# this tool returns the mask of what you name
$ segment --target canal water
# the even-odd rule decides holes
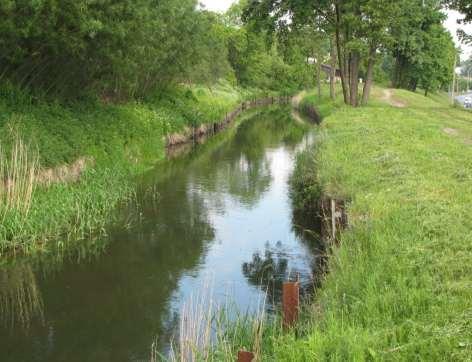
[[[288,109],[275,108],[266,110],[243,121],[239,125],[176,157],[162,162],[140,180],[137,197],[119,211],[121,222],[110,227],[107,237],[78,243],[79,247],[65,254],[44,256],[35,260],[16,260],[0,267],[0,361],[148,361],[153,341],[161,353],[167,354],[172,341],[176,340],[183,303],[202,293],[210,293],[214,305],[232,304],[242,313],[254,313],[264,299],[267,310],[274,310],[280,302],[280,287],[283,280],[298,277],[306,290],[316,281],[319,264],[318,241],[308,229],[314,227],[312,217],[294,214],[290,197],[289,182],[297,152],[313,143],[313,131],[310,126],[294,122]]]

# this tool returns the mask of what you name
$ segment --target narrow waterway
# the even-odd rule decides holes
[[[123,222],[110,228],[107,238],[85,242],[80,249],[65,256],[52,256],[35,261],[18,260],[0,267],[0,361],[140,361],[149,359],[151,343],[156,340],[159,351],[166,354],[177,330],[182,303],[206,288],[211,291],[215,303],[231,303],[243,312],[255,310],[267,291],[267,309],[273,309],[280,301],[280,284],[285,278],[298,276],[307,289],[317,277],[318,257],[316,253],[318,242],[306,228],[312,228],[313,219],[293,214],[288,185],[297,152],[313,142],[313,131],[310,126],[294,122],[290,116],[290,110],[277,108],[264,111],[182,155],[161,163],[141,180],[137,199],[119,211]]]

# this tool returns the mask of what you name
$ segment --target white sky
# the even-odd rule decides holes
[[[467,26],[459,25],[457,23],[457,19],[461,19],[461,15],[455,11],[447,11],[448,18],[445,23],[446,28],[450,31],[453,36],[455,40],[457,45],[461,47],[463,51],[462,58],[463,60],[466,59],[472,55],[472,46],[467,46],[460,43],[457,37],[456,33],[457,29],[461,27],[470,34],[472,34],[472,24],[468,24]],[[238,0],[200,0],[201,3],[204,4],[207,9],[210,10],[222,12],[226,11],[231,5]]]
[[[224,12],[229,9],[229,8],[232,4],[236,2],[236,0],[200,0],[201,3],[205,5],[208,10],[218,11],[220,12]]]
[[[450,11],[450,9],[447,13],[448,17],[444,24],[449,31],[450,31],[454,38],[457,45],[460,46],[463,51],[461,58],[463,60],[469,58],[472,54],[472,46],[470,45],[461,44],[458,39],[456,33],[457,29],[461,28],[466,31],[467,34],[472,34],[472,24],[462,25],[457,24],[457,20],[462,18],[461,14],[455,11]]]

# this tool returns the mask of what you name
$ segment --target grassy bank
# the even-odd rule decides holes
[[[313,303],[306,307],[297,329],[290,333],[283,333],[276,323],[266,325],[262,339],[262,360],[293,361],[332,360],[338,361],[393,360],[409,361],[414,360],[470,360],[472,352],[472,219],[469,214],[472,193],[472,115],[459,109],[450,108],[446,102],[401,90],[387,91],[376,88],[373,102],[368,107],[356,109],[340,107],[328,114],[319,130],[320,140],[313,156],[306,154],[300,158],[294,181],[297,191],[303,183],[306,188],[297,201],[299,205],[321,192],[327,195],[347,199],[350,225],[342,234],[340,247],[333,250],[327,275]],[[248,336],[245,347],[252,348],[253,343]],[[312,101],[316,98],[311,95],[305,101]]]
[[[238,89],[227,84],[220,84],[213,87],[181,86],[173,88],[142,101],[123,104],[110,104],[95,100],[82,100],[69,104],[47,101],[5,85],[0,90],[0,137],[3,181],[0,187],[0,254],[13,250],[30,252],[49,247],[53,244],[63,245],[70,238],[76,239],[104,229],[110,212],[122,201],[132,196],[134,191],[133,177],[150,167],[165,155],[164,137],[168,134],[179,131],[187,126],[220,120],[242,100],[259,95],[257,91]],[[34,168],[35,174],[70,164],[84,156],[94,160],[83,173],[77,182],[58,182],[48,186],[35,184],[31,199],[23,197],[26,191],[11,192],[14,198],[25,201],[8,202],[12,195],[8,195],[10,178],[15,178],[13,170]],[[12,155],[19,139],[26,145],[21,158]],[[39,161],[33,167],[25,160],[32,160]]]

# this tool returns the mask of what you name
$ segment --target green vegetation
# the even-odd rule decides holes
[[[308,107],[315,107],[319,113],[322,119],[328,116],[343,105],[341,98],[334,99],[334,100],[330,98],[329,94],[325,88],[323,88],[320,94],[313,92],[309,93],[301,100],[300,104],[300,108],[302,112]]]
[[[181,132],[187,127],[221,120],[243,100],[270,95],[293,93],[298,89],[312,86],[314,66],[307,63],[306,44],[310,39],[286,37],[283,42],[280,34],[267,34],[266,39],[255,32],[254,26],[240,22],[244,3],[236,4],[224,15],[201,9],[196,0],[134,1],[61,1],[60,7],[52,1],[9,1],[0,3],[0,68],[0,218],[0,255],[7,250],[31,251],[53,239],[62,239],[69,234],[79,238],[95,230],[102,230],[108,213],[122,201],[133,194],[132,178],[164,157],[165,135]]]
[[[436,360],[468,360],[472,352],[470,275],[472,262],[470,244],[472,225],[467,211],[472,201],[472,172],[468,166],[472,161],[472,117],[469,113],[449,107],[444,100],[432,99],[401,90],[392,93],[392,100],[404,102],[405,108],[392,106],[383,99],[384,90],[376,88],[375,99],[370,106],[358,109],[342,107],[327,117],[320,128],[320,140],[314,153],[310,150],[300,157],[292,182],[299,206],[312,202],[321,193],[327,196],[347,199],[350,227],[341,234],[340,246],[332,248],[328,272],[315,301],[305,307],[299,324],[294,331],[283,333],[277,321],[264,326],[261,360],[303,361],[308,360]],[[245,342],[252,346],[249,336]]]
[[[125,104],[103,104],[99,102],[83,102],[66,105],[38,100],[12,87],[4,88],[0,100],[0,139],[4,148],[2,169],[8,183],[15,185],[26,180],[27,187],[15,193],[21,202],[5,202],[1,192],[0,214],[2,221],[0,228],[0,251],[11,250],[32,251],[41,246],[49,248],[48,241],[59,240],[61,245],[69,238],[79,239],[93,232],[103,230],[109,214],[119,203],[134,194],[133,177],[148,168],[164,156],[164,135],[177,131],[188,125],[197,125],[203,122],[219,120],[245,98],[258,94],[237,89],[226,84],[219,84],[210,89],[203,87],[176,87],[146,102],[129,102]],[[30,173],[44,173],[46,169],[57,168],[64,164],[72,164],[77,159],[86,156],[93,158],[95,167],[89,166],[75,183],[55,182],[49,185],[30,183]],[[38,170],[38,162],[29,168],[21,164],[13,165],[10,161],[22,159],[15,155],[16,145],[23,140],[20,151],[32,160],[37,157],[43,171]],[[72,169],[65,172],[73,173],[78,171]],[[8,190],[5,184],[0,190]]]
[[[414,90],[419,86],[424,88],[426,93],[446,88],[452,79],[456,50],[451,36],[441,24],[445,17],[438,1],[430,0],[423,1],[409,0],[394,1],[384,0],[321,1],[263,0],[250,2],[246,9],[246,18],[250,19],[269,31],[281,28],[288,32],[296,33],[299,31],[316,33],[311,38],[321,37],[324,41],[319,41],[312,54],[319,65],[327,60],[323,56],[323,48],[329,48],[331,72],[329,76],[333,89],[335,74],[333,69],[337,66],[342,88],[344,103],[354,106],[367,104],[375,77],[385,79],[378,71],[378,65],[383,60],[387,77],[391,79],[394,86]],[[359,100],[359,78],[363,78],[362,100]],[[287,22],[287,17],[293,21]]]
[[[213,84],[224,78],[232,81],[237,80],[241,85],[283,90],[288,86],[293,88],[310,81],[306,58],[283,57],[278,51],[275,43],[269,44],[253,33],[251,27],[240,24],[241,5],[237,4],[226,14],[219,14],[201,9],[196,0],[140,0],[95,1],[81,0],[77,1],[63,0],[59,5],[49,1],[26,0],[21,2],[5,1],[0,4],[0,46],[2,50],[0,57],[0,81],[8,80],[22,89],[33,90],[43,96],[74,100],[80,97],[98,97],[105,100],[121,101],[145,97],[164,90],[170,85],[185,83]],[[300,73],[300,60],[307,70]]]
[[[239,344],[251,345],[263,360],[467,360],[472,353],[471,222],[469,207],[472,203],[472,114],[450,107],[437,91],[447,89],[453,77],[458,51],[443,24],[442,4],[465,14],[464,23],[472,21],[469,0],[348,0],[342,1],[240,0],[225,15],[206,11],[196,0],[8,1],[0,2],[0,254],[64,248],[69,239],[79,240],[104,229],[114,209],[135,195],[134,179],[164,157],[166,136],[205,123],[219,121],[244,100],[261,96],[293,93],[318,86],[299,103],[302,113],[315,106],[324,120],[316,147],[300,155],[291,181],[295,208],[310,209],[321,195],[348,200],[349,228],[342,233],[339,247],[332,250],[329,271],[313,304],[307,304],[297,329],[284,333],[276,316],[264,325],[262,320],[226,321],[214,355],[204,355],[204,359],[232,359]],[[20,294],[20,320],[39,312],[41,305],[32,282],[31,291],[20,284],[0,297],[4,306]],[[375,88],[374,81],[415,92],[421,88],[425,97],[407,91]],[[301,137],[302,128],[286,133],[286,143]],[[15,274],[27,280],[32,271],[26,267]],[[459,79],[458,89],[468,86],[466,79]],[[250,151],[262,151],[264,145],[259,142]],[[324,80],[330,80],[329,92],[321,86]],[[260,123],[254,130],[264,131],[265,123]],[[461,38],[470,41],[470,36],[461,31]],[[466,62],[464,72],[472,67]]]

